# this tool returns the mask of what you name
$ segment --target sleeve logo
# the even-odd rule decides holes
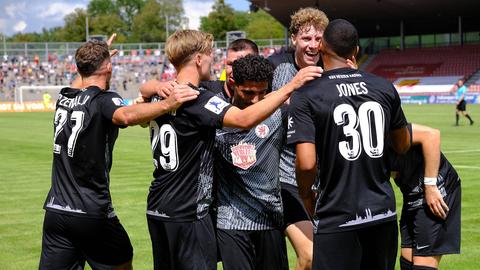
[[[126,105],[124,100],[121,98],[114,97],[116,98],[112,98],[112,102],[117,106],[122,106]]]
[[[210,111],[218,115],[219,114],[223,111],[223,109],[229,105],[228,103],[224,101],[220,98],[216,96],[210,98],[203,108],[205,108]]]

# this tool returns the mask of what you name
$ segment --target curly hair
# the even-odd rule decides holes
[[[246,81],[250,81],[259,82],[268,81],[270,87],[273,76],[274,68],[270,61],[261,56],[255,55],[245,55],[247,56],[238,59],[234,61],[232,67],[235,84],[240,85]]]
[[[78,48],[76,52],[75,57],[76,64],[78,71],[82,77],[88,77],[90,76],[101,67],[102,63],[106,60],[110,58],[108,47],[107,43],[103,41],[92,40],[83,44]]]
[[[329,20],[327,16],[324,12],[320,10],[315,8],[310,7],[308,8],[301,8],[291,16],[291,21],[290,25],[289,30],[291,34],[295,35],[299,32],[307,29],[312,26],[316,29],[320,30],[324,30],[327,26],[329,22]]]

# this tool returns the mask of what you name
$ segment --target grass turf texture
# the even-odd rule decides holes
[[[0,176],[0,269],[37,269],[41,244],[41,234],[44,212],[42,206],[50,185],[50,179],[52,152],[53,113],[1,113],[0,118]],[[480,265],[480,213],[475,207],[479,204],[480,182],[478,178],[480,171],[480,145],[478,141],[480,133],[480,105],[469,105],[468,110],[476,122],[475,126],[468,126],[468,121],[462,117],[460,127],[454,127],[454,105],[405,105],[404,109],[409,121],[438,128],[442,133],[442,150],[460,174],[462,181],[462,254],[445,256],[441,263],[441,269],[477,269]],[[133,127],[121,130],[114,152],[114,160],[111,175],[111,192],[116,212],[130,236],[134,249],[134,269],[152,269],[151,245],[146,223],[145,210],[146,198],[153,168],[147,130],[139,127]],[[293,269],[295,262],[295,253],[289,245],[289,256],[290,268]],[[397,190],[398,207],[402,204]]]

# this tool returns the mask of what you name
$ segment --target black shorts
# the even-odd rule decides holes
[[[152,243],[152,247],[154,264],[154,269],[158,270],[169,269],[188,269],[205,270],[216,269],[217,265],[217,253],[215,232],[210,214],[199,220],[187,222],[169,222],[156,219],[147,215],[148,226]]]
[[[460,253],[461,217],[461,192],[460,181],[452,192],[445,197],[445,201],[449,208],[449,212],[445,221],[433,215],[427,205],[421,208],[410,210],[402,210],[402,214],[400,223],[401,243],[401,248],[412,248],[413,256],[436,256],[448,254],[456,254]]]
[[[284,230],[290,225],[296,223],[300,221],[311,221],[311,220],[301,198],[300,197],[298,191],[298,187],[290,184],[281,182],[281,194],[283,207],[284,217]]]
[[[54,270],[63,269],[83,269],[86,260],[93,269],[110,269],[128,262],[133,258],[133,249],[127,234],[117,217],[101,219],[80,217],[62,214],[50,211],[46,211],[44,220],[43,231],[42,248],[39,269],[50,269]]]
[[[466,101],[464,100],[462,100],[456,107],[457,110],[460,111],[466,111]]]
[[[281,270],[283,269],[288,270],[288,261],[285,237],[283,231],[278,229],[258,231],[251,231],[229,230],[217,229],[217,238],[218,246],[223,265],[223,269],[230,270],[264,270],[275,269]]]
[[[313,269],[332,270],[393,270],[395,267],[398,240],[397,221],[393,221],[355,230],[335,233],[330,233],[314,234]]]

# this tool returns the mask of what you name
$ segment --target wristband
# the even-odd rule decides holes
[[[437,178],[435,177],[424,177],[424,185],[436,185],[437,182]]]

